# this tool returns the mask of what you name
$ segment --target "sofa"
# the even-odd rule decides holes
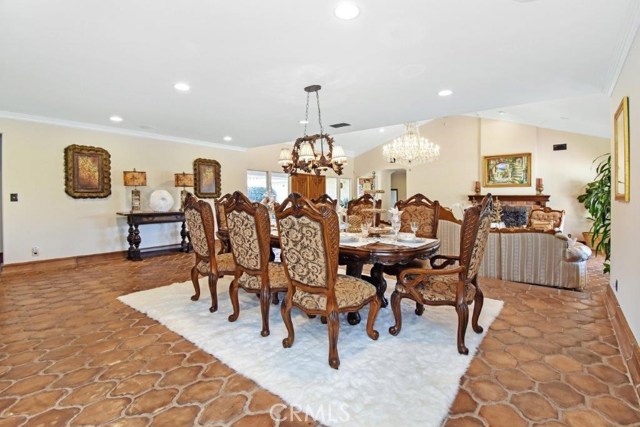
[[[586,246],[555,230],[544,231],[527,228],[502,228],[491,230],[478,276],[517,282],[580,290],[587,285],[587,261],[591,255],[591,250]],[[450,210],[442,207],[437,230],[437,237],[440,241],[439,255],[457,255],[459,251],[461,222],[454,217]]]

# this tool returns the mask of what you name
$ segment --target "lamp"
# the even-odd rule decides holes
[[[181,200],[180,206],[180,210],[183,212],[187,193],[186,187],[194,187],[194,174],[188,174],[184,173],[178,173],[174,174],[174,187],[182,187],[180,200]]]
[[[427,139],[420,136],[416,123],[405,123],[406,129],[404,134],[390,143],[383,146],[383,155],[389,163],[395,163],[404,164],[409,166],[421,164],[432,161],[438,158],[440,153],[440,147]]]
[[[303,88],[307,93],[304,136],[296,139],[291,150],[287,148],[282,148],[280,153],[278,162],[286,173],[294,176],[299,170],[309,173],[314,173],[318,175],[329,169],[333,170],[336,174],[341,175],[343,167],[347,162],[347,158],[343,148],[334,144],[333,138],[324,132],[321,117],[319,98],[320,85],[313,85]],[[316,94],[320,133],[312,136],[307,136],[307,129],[309,110],[309,100],[311,92]],[[319,142],[319,148],[315,145]],[[320,151],[315,151],[317,147]]]
[[[141,203],[140,192],[137,188],[137,186],[147,186],[146,176],[146,172],[136,171],[134,167],[134,171],[123,171],[124,185],[127,186],[133,186],[134,188],[131,193],[131,212],[141,211]]]

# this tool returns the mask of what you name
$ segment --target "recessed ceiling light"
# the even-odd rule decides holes
[[[233,140],[232,139],[232,137],[230,136],[226,136],[222,138],[224,139],[223,140],[228,142],[229,141]]]
[[[343,2],[338,5],[334,10],[335,16],[341,19],[346,20],[350,20],[355,18],[359,15],[360,11],[359,7],[352,3],[348,2]]]
[[[179,82],[174,85],[174,87],[175,89],[182,92],[186,92],[190,90],[190,85],[184,82]]]
[[[307,124],[309,123],[308,120],[300,120],[299,123],[302,124]]]
[[[444,97],[452,95],[453,91],[448,89],[445,89],[438,92],[438,94],[439,96]]]
[[[498,114],[503,115],[506,113],[503,111],[498,111]]]
[[[122,117],[114,115],[109,118],[112,122],[114,122],[118,123],[123,121]]]
[[[384,133],[385,131],[385,129],[384,128],[380,128],[379,131],[380,133]]]

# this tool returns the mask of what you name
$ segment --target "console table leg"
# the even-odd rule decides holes
[[[192,248],[191,246],[190,237],[186,227],[186,223],[187,222],[183,221],[181,227],[181,233],[180,231],[181,239],[181,252],[190,252]]]
[[[128,259],[135,261],[139,261],[142,259],[140,253],[139,247],[141,242],[140,231],[139,233],[138,225],[129,225],[129,234],[127,239],[130,245],[128,252]]]

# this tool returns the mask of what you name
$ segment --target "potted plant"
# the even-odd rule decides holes
[[[610,272],[610,236],[611,230],[610,226],[611,222],[611,158],[610,154],[605,154],[594,159],[594,163],[598,162],[596,169],[596,175],[594,180],[586,185],[585,192],[577,197],[577,200],[584,205],[588,212],[589,218],[592,222],[589,232],[590,236],[584,236],[588,243],[595,251],[604,253],[605,258],[604,265],[604,273]]]

